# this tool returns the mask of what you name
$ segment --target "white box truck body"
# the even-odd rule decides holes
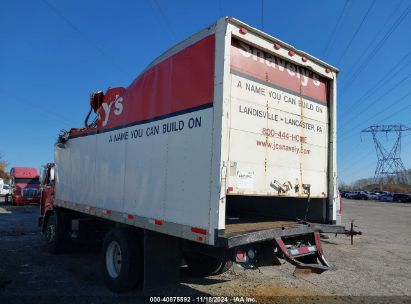
[[[335,224],[337,219],[336,156],[336,81],[338,71],[333,67],[277,39],[232,18],[222,18],[215,24],[171,48],[149,65],[129,87],[109,89],[100,101],[92,100],[97,117],[94,124],[82,129],[73,129],[55,147],[55,208],[64,208],[99,218],[211,246],[228,248],[275,238],[268,233],[274,229],[299,233],[312,230],[314,226],[306,223]]]

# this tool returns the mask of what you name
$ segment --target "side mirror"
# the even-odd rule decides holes
[[[50,169],[50,183],[54,183],[55,177],[54,171],[54,167],[53,167],[51,168]]]

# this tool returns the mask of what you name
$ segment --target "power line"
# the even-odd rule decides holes
[[[411,131],[411,128],[405,126],[400,124],[395,125],[373,125],[361,131],[364,132],[371,133],[373,138],[375,148],[377,156],[377,164],[374,177],[374,183],[382,184],[386,180],[393,176],[397,176],[403,182],[407,180],[405,176],[405,168],[401,158],[401,142],[402,132]],[[394,144],[389,150],[387,146],[384,146],[381,140],[377,135],[381,133],[395,133],[396,135]]]
[[[407,104],[406,106],[401,108],[395,112],[389,115],[381,120],[378,121],[377,124],[380,124],[388,119],[392,117],[394,117],[395,114],[402,112],[408,108],[411,108],[411,104]],[[346,141],[349,138],[347,138],[343,140],[338,140],[338,144],[340,144]],[[340,160],[341,162],[346,159],[348,155],[347,154]],[[369,154],[367,152],[360,155],[363,155],[360,158],[361,160],[364,155],[365,157],[365,154]],[[404,135],[407,136],[409,135]]]
[[[329,40],[323,52],[323,56],[326,56],[330,48],[334,41],[336,33],[339,27],[340,23],[341,22],[346,11],[349,3],[350,3],[350,0],[346,0],[346,1],[342,10],[338,18],[331,35]]]
[[[264,31],[264,0],[261,0],[261,21],[262,31]]]
[[[411,108],[411,104],[408,104],[408,105],[389,115],[383,119],[378,121],[377,124],[380,124],[388,119],[392,117],[396,114],[403,111],[407,108]],[[366,151],[364,150],[365,153],[360,154],[360,157],[356,157],[354,162],[350,162],[350,165],[358,163],[362,161],[363,161],[364,157],[369,154],[368,151]],[[343,157],[339,162],[341,163],[347,158],[348,154],[347,154],[343,156]],[[338,141],[338,145],[339,144],[346,141],[344,140],[342,141]],[[409,135],[405,135],[404,137],[411,135],[410,133]],[[405,145],[404,147],[408,146],[409,145]],[[341,171],[345,171],[347,170],[343,170]],[[409,143],[410,145],[411,143],[411,142]]]
[[[109,55],[101,48],[91,39],[72,22],[60,11],[54,6],[46,0],[42,0],[44,4],[50,8],[56,15],[62,19],[76,32],[92,47],[97,51],[109,62],[114,66],[120,71],[126,75],[128,74],[121,66],[117,65],[117,64],[113,58]]]
[[[177,37],[171,26],[171,24],[165,14],[161,7],[157,1],[158,0],[152,0],[156,6],[169,32],[174,39],[177,40]]]
[[[403,107],[391,114],[385,117],[377,122],[379,124],[385,121],[399,113],[404,112],[405,109],[411,108],[411,104],[407,104],[407,105]],[[348,139],[347,137],[342,140],[338,142],[341,143],[342,143],[347,141]],[[370,121],[370,120],[371,119],[367,120]],[[410,95],[411,95],[411,94],[407,94]],[[358,124],[357,126],[359,126]]]
[[[374,6],[376,2],[376,0],[374,0],[370,5],[363,18],[359,26],[357,26],[357,28],[355,32],[351,38],[348,44],[337,61],[336,66],[338,66],[342,59],[346,54],[350,47],[352,43],[361,29],[365,22],[368,17],[369,14]]]
[[[47,117],[51,118],[62,124],[62,123],[68,126],[72,126],[73,122],[69,119],[61,115],[61,113],[55,112],[51,110],[42,107],[38,105],[34,106],[31,102],[27,101],[25,98],[16,96],[16,94],[10,92],[3,89],[0,89],[0,90],[3,94],[3,96],[12,96],[13,99],[19,103],[28,106],[38,112],[44,115],[47,115]]]
[[[371,105],[374,105],[378,103],[378,101],[381,101],[383,97],[385,97],[386,96],[397,88],[404,82],[411,77],[411,74],[410,74],[403,78],[393,86],[384,93],[377,98],[372,101],[374,103]],[[359,112],[359,106],[355,108],[351,108],[351,111]],[[364,99],[360,101],[363,101],[367,99]],[[367,106],[363,109],[365,110],[367,107]],[[368,106],[372,104],[370,102],[370,104]],[[362,105],[364,105],[363,103]]]
[[[349,167],[343,166],[339,166],[343,168],[342,169],[338,169],[338,172],[347,172],[350,168],[355,167],[353,166],[361,163],[365,164],[367,163],[364,163],[364,156],[369,155],[369,151],[363,150],[366,152],[359,157],[354,159],[356,160],[349,163]],[[411,142],[408,142],[408,144],[403,145],[402,148],[406,148],[410,146],[411,146]],[[406,137],[410,135],[405,135],[402,137]],[[356,170],[357,173],[360,170]],[[368,159],[372,160],[369,158],[368,158]],[[342,162],[341,159],[340,162]]]
[[[382,47],[399,26],[404,20],[410,12],[411,10],[411,3],[404,11],[400,16],[389,29],[383,37],[378,43],[372,50],[368,56],[354,73],[350,81],[347,80],[348,83],[355,81],[357,78],[361,73],[368,65],[375,56],[382,48]]]
[[[380,123],[387,120],[393,116],[404,111],[406,109],[411,107],[411,104],[410,104],[406,105],[407,106],[401,108],[395,112],[393,113],[389,116],[378,122]],[[408,136],[407,134],[406,136]]]
[[[353,127],[351,127],[351,131],[352,129],[355,133],[355,128],[362,126],[365,122],[369,122],[371,119],[375,119],[375,117],[385,113],[384,111],[385,111],[391,108],[392,105],[399,101],[401,101],[405,99],[410,96],[411,96],[411,91],[410,91],[403,96],[395,100],[391,103],[385,108],[378,113],[379,114],[374,115],[368,119],[361,122]],[[343,138],[342,141],[345,141],[348,137],[347,138]],[[350,134],[349,132],[348,134]]]
[[[350,128],[352,130],[355,132],[355,128],[358,127],[362,126],[364,123],[368,122],[381,114],[384,114],[384,110],[385,110],[389,109],[392,105],[399,101],[401,101],[405,99],[410,96],[411,96],[411,91],[408,92],[408,93],[391,103],[385,108],[377,114],[364,121],[363,121],[355,126]],[[353,133],[348,133],[347,136],[343,137],[343,139],[339,142],[342,142],[348,139],[350,134],[352,134]]]
[[[377,39],[382,31],[386,28],[389,22],[395,15],[397,11],[401,6],[403,2],[402,0],[394,9],[393,9],[390,15],[385,21],[384,23],[376,33],[373,38],[371,42],[368,44],[367,49],[371,47]],[[364,57],[366,56],[366,52],[362,52],[360,56],[355,64],[350,66],[356,67],[362,62]],[[340,86],[342,85],[353,72],[354,71],[350,71],[348,74],[342,75],[342,81],[340,81]]]
[[[366,100],[380,90],[387,83],[386,80],[391,78],[392,75],[396,73],[397,68],[404,69],[407,67],[411,64],[411,60],[406,63],[404,63],[405,59],[411,55],[411,51],[409,51],[406,55],[399,60],[388,72],[389,73],[384,73],[384,76],[373,86],[363,95],[360,98],[356,99],[357,102]],[[346,110],[340,114],[342,117],[342,119],[346,118],[345,114],[349,113],[353,113],[351,108]]]

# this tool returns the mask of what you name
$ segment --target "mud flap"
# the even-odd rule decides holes
[[[287,242],[281,237],[275,238],[275,241],[278,252],[284,259],[299,269],[305,269],[312,272],[319,273],[323,272],[332,268],[328,263],[325,258],[322,251],[320,240],[320,236],[319,232],[313,232],[308,238],[312,240],[311,244],[302,245],[292,244],[286,244]]]
[[[147,230],[144,230],[144,269],[143,290],[151,290],[167,286],[178,284],[180,280],[180,275],[181,253],[179,240],[174,237]]]

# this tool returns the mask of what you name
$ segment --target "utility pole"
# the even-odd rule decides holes
[[[368,132],[372,134],[373,139],[378,161],[375,171],[374,179],[374,183],[382,185],[382,183],[396,180],[401,183],[407,183],[407,178],[405,174],[406,170],[400,156],[401,152],[401,142],[402,132],[407,131],[411,131],[411,128],[405,126],[401,124],[395,125],[373,125],[361,131],[363,133]],[[388,138],[388,133],[396,133],[396,138],[395,142],[391,148],[385,147],[377,136],[383,132]]]

